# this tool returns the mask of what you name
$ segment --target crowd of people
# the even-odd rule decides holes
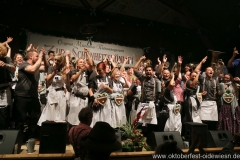
[[[12,56],[9,44],[13,39],[9,36],[6,42],[0,43],[0,93],[1,97],[0,102],[0,129],[6,129],[13,128],[18,129],[24,132],[27,126],[29,139],[37,136],[37,128],[45,121],[66,121],[72,126],[76,126],[80,123],[78,114],[82,109],[87,107],[91,109],[92,113],[92,119],[89,125],[91,128],[100,121],[106,122],[113,128],[117,128],[127,123],[131,123],[136,126],[142,127],[145,135],[153,131],[179,131],[184,138],[184,124],[187,122],[207,123],[209,130],[229,130],[232,134],[240,132],[240,115],[238,85],[240,78],[239,62],[240,58],[237,49],[234,49],[233,54],[226,67],[221,61],[216,61],[219,52],[213,52],[212,64],[204,70],[201,66],[208,60],[206,56],[198,64],[192,65],[187,63],[183,66],[183,58],[179,55],[176,64],[169,64],[166,54],[156,60],[157,65],[152,66],[152,60],[148,59],[144,56],[140,57],[134,67],[125,67],[129,57],[126,57],[122,63],[113,61],[115,56],[103,57],[103,61],[97,64],[92,60],[88,49],[84,49],[87,59],[79,58],[76,62],[72,61],[71,53],[67,50],[60,53],[55,53],[49,50],[47,56],[44,48],[38,49],[30,44],[26,50],[26,57],[18,53]],[[227,67],[236,67],[236,72],[234,77],[227,71]]]

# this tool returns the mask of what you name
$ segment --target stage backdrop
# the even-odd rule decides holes
[[[86,59],[86,55],[84,53],[84,48],[88,48],[90,55],[96,64],[100,62],[105,56],[109,57],[114,54],[116,63],[119,60],[123,63],[125,57],[128,56],[129,58],[128,62],[127,62],[126,66],[133,66],[137,63],[136,62],[144,53],[143,49],[139,48],[134,48],[116,45],[114,44],[109,44],[97,42],[92,41],[90,46],[90,41],[86,39],[87,40],[80,40],[65,38],[50,36],[41,35],[29,32],[28,35],[28,45],[32,43],[34,47],[40,47],[38,48],[44,47],[46,51],[47,52],[51,50],[56,52],[54,53],[62,53],[62,50],[70,50],[71,54],[71,57],[75,57],[76,59],[81,58],[82,58]]]

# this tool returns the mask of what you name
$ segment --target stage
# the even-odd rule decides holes
[[[74,158],[74,153],[73,149],[71,145],[67,145],[66,148],[66,153],[64,154],[40,154],[38,153],[39,147],[39,145],[35,145],[35,151],[32,153],[27,153],[27,149],[26,145],[22,145],[20,154],[4,154],[0,155],[0,159],[10,159],[14,160],[25,159],[62,159],[73,160]],[[154,151],[143,151],[141,152],[113,152],[110,157],[110,160],[152,160],[153,158]],[[222,148],[206,148],[204,149],[206,153],[217,153],[221,152]],[[240,151],[240,147],[235,147],[234,150],[239,153]],[[183,152],[186,153],[188,152],[188,149],[183,149]],[[199,153],[198,148],[197,150],[196,148],[195,153]]]

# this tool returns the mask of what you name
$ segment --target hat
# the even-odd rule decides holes
[[[108,123],[99,121],[100,122],[96,122],[96,123],[89,134],[87,139],[86,140],[82,142],[82,146],[87,149],[102,152],[111,152],[119,150],[122,148],[121,144],[117,139],[117,135],[116,137],[115,131]]]

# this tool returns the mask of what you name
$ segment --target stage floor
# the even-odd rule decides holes
[[[24,159],[62,159],[73,160],[74,158],[74,153],[73,149],[71,145],[67,145],[66,148],[66,152],[63,154],[39,154],[39,145],[35,145],[35,151],[32,153],[27,153],[27,149],[26,145],[22,145],[20,154],[6,154],[0,155],[0,159],[13,159],[11,160],[17,159],[15,160]],[[113,152],[110,157],[110,160],[148,160],[153,159],[152,155],[154,154],[154,151],[143,151],[141,152]],[[204,149],[206,153],[217,153],[221,152],[222,148],[221,147],[219,148],[206,148]],[[235,152],[236,152],[240,153],[240,147],[236,147],[234,148]],[[183,149],[183,152],[186,153],[188,152],[188,149]],[[198,148],[197,150],[196,148],[195,153],[199,153]]]

